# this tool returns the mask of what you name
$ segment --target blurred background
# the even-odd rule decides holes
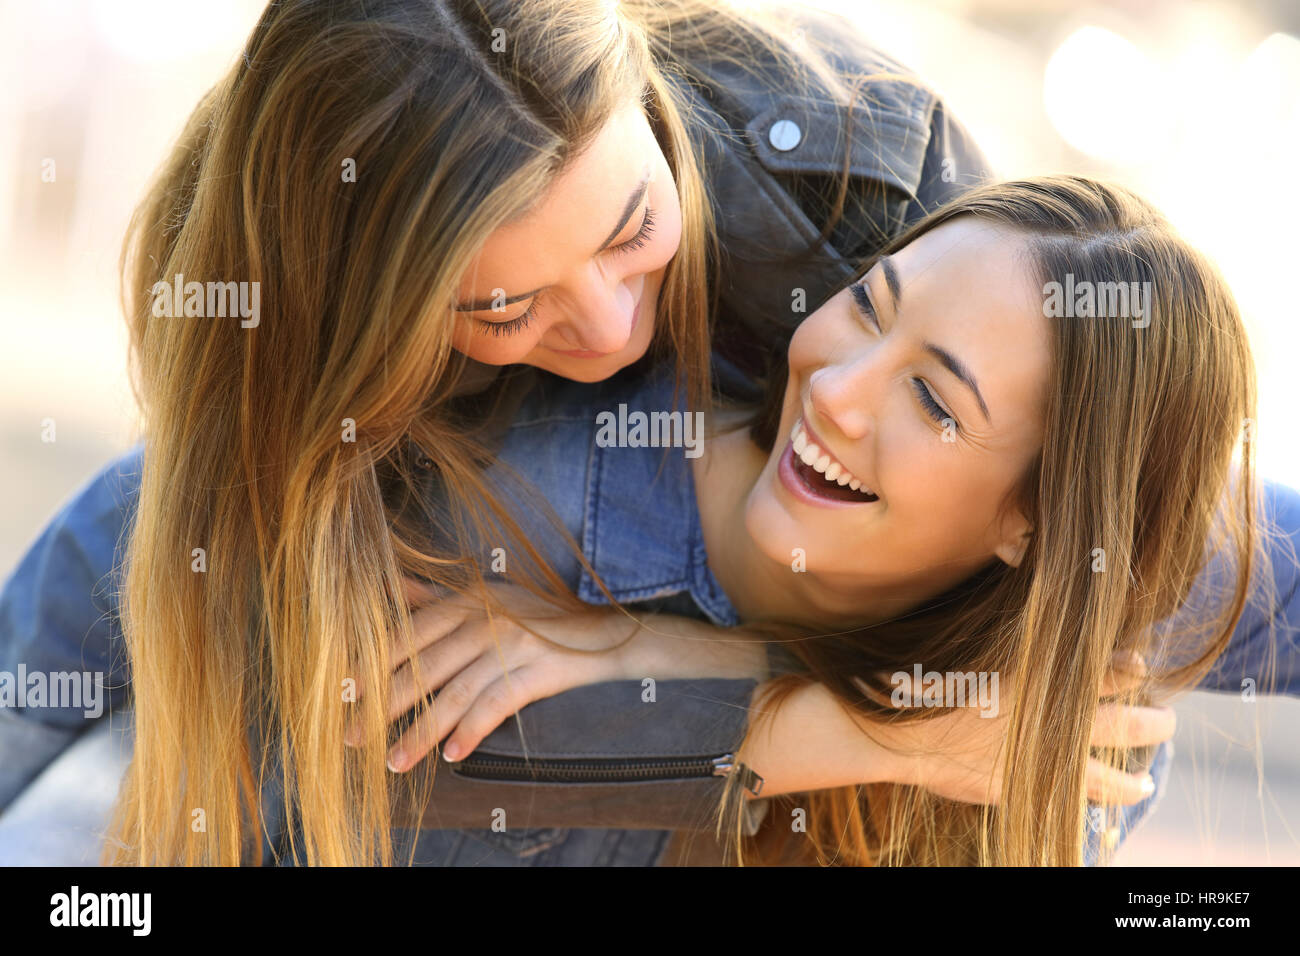
[[[1072,171],[1121,181],[1150,198],[1225,271],[1247,318],[1260,373],[1260,464],[1263,475],[1300,488],[1300,446],[1288,421],[1300,403],[1300,377],[1288,367],[1300,344],[1291,270],[1300,247],[1300,5],[1291,0],[1192,2],[1185,0],[818,0],[810,4],[839,13],[940,92],[1003,176]],[[117,260],[129,212],[201,94],[231,65],[264,4],[259,0],[56,0],[38,4],[4,0],[0,4],[0,234],[0,574],[5,577],[57,508],[99,468],[137,440],[138,421],[125,370],[125,332],[118,303]],[[1193,694],[1181,700],[1172,783],[1159,809],[1120,853],[1118,865],[1300,865],[1300,701]],[[41,441],[52,419],[57,441]]]

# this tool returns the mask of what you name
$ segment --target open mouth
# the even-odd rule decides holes
[[[814,436],[810,436],[801,418],[795,423],[788,446],[784,453],[781,470],[786,473],[787,481],[797,486],[793,489],[818,500],[860,504],[878,501],[879,497],[818,444]]]

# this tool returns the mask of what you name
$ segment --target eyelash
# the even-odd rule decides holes
[[[536,314],[537,307],[541,297],[540,293],[535,295],[532,302],[527,310],[519,316],[511,320],[500,322],[492,322],[487,320],[475,319],[483,332],[496,336],[512,335],[522,331],[529,325]]]
[[[609,251],[620,252],[630,252],[642,248],[648,241],[650,236],[654,231],[655,225],[654,210],[647,205],[642,224],[636,235],[629,240],[616,246],[611,247]]]
[[[912,377],[911,383],[919,401],[929,416],[940,425],[950,420],[955,428],[960,427],[955,418],[936,401],[929,388],[921,378]],[[850,291],[859,309],[879,332],[878,318],[864,287],[865,281],[851,286]]]
[[[931,417],[939,424],[943,424],[947,421],[952,421],[954,428],[958,427],[954,418],[941,406],[937,403],[929,389],[921,379],[914,377],[911,381],[921,403]]]
[[[537,306],[542,295],[538,294],[524,313],[513,319],[502,322],[495,322],[479,319],[475,320],[483,331],[494,336],[507,336],[521,332],[529,325],[536,314]],[[647,205],[642,225],[635,236],[623,243],[610,247],[608,251],[621,253],[634,251],[644,247],[655,228],[654,210]]]

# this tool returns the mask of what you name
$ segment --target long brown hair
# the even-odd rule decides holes
[[[807,839],[808,857],[833,864],[961,864],[1078,865],[1082,859],[1090,733],[1112,653],[1132,650],[1150,665],[1146,679],[1119,700],[1162,700],[1204,674],[1227,645],[1255,577],[1265,600],[1270,579],[1259,519],[1252,430],[1255,404],[1254,366],[1238,306],[1220,273],[1143,200],[1124,188],[1065,175],[979,187],[928,216],[882,249],[887,255],[957,216],[973,216],[1023,237],[1033,278],[1046,284],[1149,283],[1148,325],[1127,316],[1055,319],[1044,445],[1013,495],[1034,529],[1019,567],[993,562],[959,586],[901,618],[847,633],[792,641],[787,645],[801,666],[773,683],[763,711],[809,680],[823,682],[848,711],[879,722],[925,720],[944,711],[891,705],[890,675],[921,664],[925,671],[998,674],[1014,681],[1002,792],[996,809],[945,801],[918,787],[885,784],[808,793],[778,800],[770,819],[775,830],[790,829],[790,807],[807,809],[807,833],[769,843],[742,841],[734,812],[726,827],[729,850],[758,862],[789,851],[789,839]],[[751,433],[760,447],[772,448],[786,379],[778,368]],[[1167,620],[1193,592],[1193,583],[1208,566],[1206,592],[1197,596],[1197,617],[1180,616],[1176,632]],[[1117,751],[1103,756],[1119,767],[1132,755]],[[725,809],[736,799],[730,780]]]
[[[457,284],[489,233],[527,210],[621,104],[640,96],[674,174],[683,212],[682,246],[666,270],[654,355],[674,362],[697,407],[708,393],[709,299],[713,237],[709,204],[677,90],[653,56],[647,4],[583,0],[312,0],[270,2],[233,68],[202,100],[133,220],[122,263],[136,393],[148,433],[141,492],[129,546],[121,618],[133,673],[136,742],[104,858],[112,862],[237,864],[259,858],[263,801],[280,786],[286,812],[301,820],[302,845],[290,851],[311,864],[389,863],[392,798],[384,762],[390,639],[410,640],[403,571],[461,591],[481,581],[463,543],[472,529],[496,528],[539,568],[551,591],[563,590],[480,474],[485,449],[450,409],[466,360],[450,346],[450,317]],[[452,542],[433,551],[419,529],[395,521],[380,478],[385,470],[408,491],[422,482],[406,452],[413,442],[456,504]],[[244,329],[237,319],[155,315],[155,284],[188,281],[249,283],[260,290],[260,322]],[[360,717],[368,729],[362,748],[343,746],[345,722]],[[357,685],[371,689],[352,704]]]

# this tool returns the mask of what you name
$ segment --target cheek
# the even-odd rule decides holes
[[[937,433],[919,422],[893,433],[881,446],[881,483],[890,489],[889,512],[904,530],[905,545],[919,549],[933,557],[943,554],[963,555],[981,546],[1003,491],[1001,481],[971,449],[943,442]]]
[[[788,348],[788,362],[791,373],[802,378],[819,368],[833,363],[837,354],[842,357],[850,335],[841,312],[844,307],[837,295],[803,320],[795,330]]]
[[[796,329],[789,344],[787,356],[791,381],[806,379],[808,373],[824,364],[824,358],[818,346],[819,340],[817,325],[817,316],[813,315],[801,323]]]

